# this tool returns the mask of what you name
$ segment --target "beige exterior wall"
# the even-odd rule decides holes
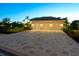
[[[30,21],[32,22],[32,26],[33,30],[60,30],[63,26],[64,20],[41,20],[37,21],[33,20],[35,21]]]

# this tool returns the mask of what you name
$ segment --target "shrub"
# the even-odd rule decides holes
[[[29,22],[28,21],[25,25],[25,29],[30,30],[32,29],[31,23]]]
[[[11,24],[10,19],[11,18],[6,18],[2,19],[2,21],[0,23],[0,33],[11,33],[23,31],[27,30],[27,29],[26,30],[23,23],[18,21],[16,22],[12,22]],[[30,25],[28,28],[29,29],[30,29]]]
[[[24,27],[16,27],[12,29],[7,30],[9,31],[7,32],[12,32],[12,33],[24,31],[25,30]]]
[[[79,28],[79,20],[75,20],[71,22],[73,23],[70,24],[70,28],[73,30],[78,30]]]

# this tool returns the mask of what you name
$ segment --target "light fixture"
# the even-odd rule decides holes
[[[34,24],[31,25],[34,26]]]
[[[63,24],[60,24],[60,26],[63,26]]]
[[[43,26],[43,24],[40,24],[40,26]]]
[[[49,25],[52,26],[52,24]]]

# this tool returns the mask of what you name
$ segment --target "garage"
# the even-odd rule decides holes
[[[35,19],[36,18],[32,19],[31,20],[32,30],[60,30],[64,27],[63,26],[65,20],[63,19],[52,19],[54,18],[48,19],[43,19],[45,18],[41,19],[37,18]]]

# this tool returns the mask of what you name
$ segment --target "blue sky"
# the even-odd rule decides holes
[[[13,21],[21,21],[27,16],[29,16],[29,18],[37,17],[46,16],[63,17],[68,17],[68,20],[71,21],[77,19],[79,19],[79,3],[0,3],[0,19],[2,19],[6,17],[12,18],[10,19]]]

